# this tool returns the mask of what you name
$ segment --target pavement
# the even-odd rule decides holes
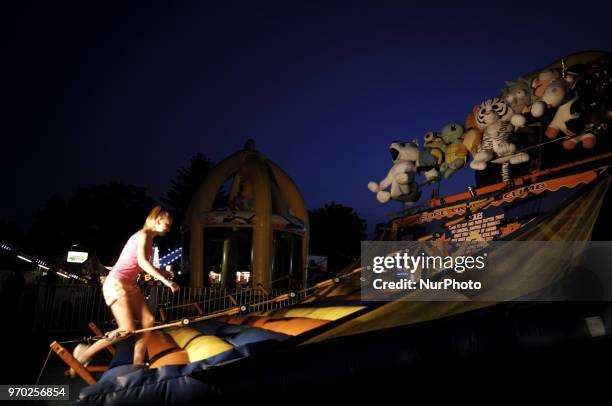
[[[3,351],[3,364],[5,365],[0,382],[5,385],[35,385],[40,373],[39,385],[69,385],[69,396],[70,402],[63,401],[44,401],[28,402],[28,404],[53,405],[63,405],[72,404],[77,400],[80,390],[88,385],[80,377],[71,378],[63,373],[69,368],[54,352],[49,353],[51,342],[55,340],[60,342],[75,339],[87,335],[86,331],[82,334],[62,335],[46,333],[30,333],[6,334],[5,330],[0,339]],[[105,351],[96,356],[93,365],[106,365],[110,362],[111,354]],[[76,343],[64,344],[67,349],[72,350]],[[93,379],[98,379],[102,373],[92,373]]]

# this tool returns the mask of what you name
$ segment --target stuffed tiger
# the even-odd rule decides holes
[[[497,97],[482,102],[476,112],[476,123],[478,127],[483,133],[482,140],[475,155],[473,160],[470,164],[471,169],[482,170],[486,169],[488,162],[497,157],[508,157],[508,161],[512,164],[516,164],[528,161],[530,157],[524,151],[515,155],[516,147],[514,144],[508,142],[509,137],[514,130],[514,126],[509,122],[514,113],[510,106],[502,99]]]

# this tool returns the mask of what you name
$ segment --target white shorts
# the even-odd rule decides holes
[[[124,281],[108,276],[107,277],[103,285],[103,295],[106,303],[109,307],[118,299],[124,297],[128,297],[135,295],[141,294],[140,290],[136,284],[132,282]]]

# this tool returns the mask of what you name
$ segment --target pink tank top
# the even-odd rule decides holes
[[[109,276],[122,281],[135,282],[138,275],[142,270],[138,265],[137,252],[137,233],[136,233],[130,237],[124,247],[117,261],[109,275]],[[147,254],[149,258],[152,254],[148,252]]]

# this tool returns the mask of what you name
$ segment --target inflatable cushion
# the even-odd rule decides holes
[[[168,335],[162,332],[158,331],[153,331],[147,344],[147,353],[151,360],[155,360],[156,357],[161,354],[170,352],[173,349],[179,349],[179,348],[175,341]]]
[[[188,343],[196,337],[203,334],[199,331],[190,327],[181,327],[179,328],[169,329],[165,331],[169,334],[179,347],[184,348],[188,345]]]
[[[226,321],[231,324],[246,326],[256,327],[270,331],[287,335],[295,336],[314,329],[326,324],[329,323],[329,320],[321,320],[310,318],[297,317],[281,318],[274,318],[267,316],[252,316],[248,317],[238,317],[230,318]]]
[[[153,362],[150,366],[151,369],[169,365],[185,365],[191,362],[190,361],[187,351],[179,350],[180,351],[175,351],[164,355],[159,358]]]
[[[235,347],[218,337],[214,336],[201,335],[194,338],[186,345],[185,350],[187,351],[190,362],[204,360],[232,349]]]
[[[303,317],[333,321],[339,319],[366,307],[364,306],[335,306],[331,307],[324,307],[292,308],[277,309],[262,313],[263,316],[284,317]]]

